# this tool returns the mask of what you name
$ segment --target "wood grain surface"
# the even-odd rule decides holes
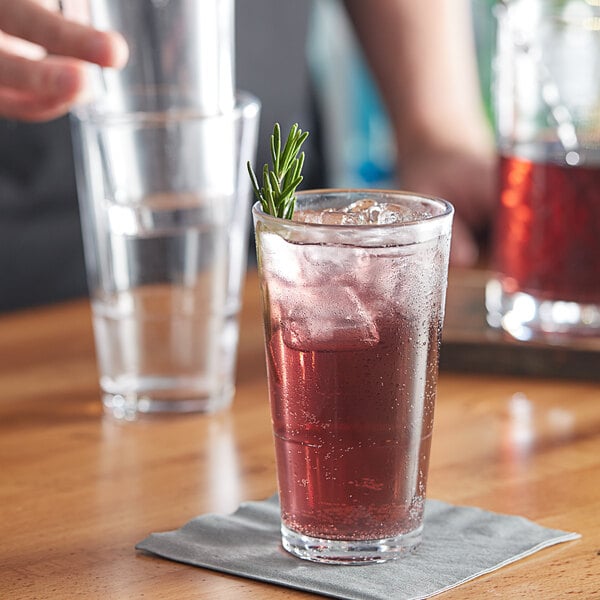
[[[0,321],[0,599],[140,598],[181,599],[302,599],[314,595],[138,554],[133,546],[150,532],[174,529],[203,512],[232,512],[242,500],[266,498],[275,490],[275,472],[267,400],[256,276],[250,273],[246,287],[236,396],[232,408],[216,415],[150,418],[123,424],[101,414],[89,308],[85,300],[5,315]],[[546,526],[580,532],[582,539],[551,548],[439,596],[445,599],[600,598],[600,384],[587,381],[443,372],[440,378],[428,495],[448,502],[480,506],[489,510],[522,515]]]

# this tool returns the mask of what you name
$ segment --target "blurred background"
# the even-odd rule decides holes
[[[327,186],[362,187],[396,187],[403,174],[395,172],[394,144],[385,112],[343,8],[337,0],[296,1],[290,0],[238,0],[236,7],[236,79],[238,88],[252,92],[263,101],[257,165],[269,161],[268,136],[275,121],[280,122],[285,132],[295,121],[312,133],[305,147],[307,157],[303,189]],[[0,312],[82,296],[87,293],[68,116],[48,123],[34,124],[0,120]],[[490,82],[494,35],[493,0],[472,0],[472,11],[482,92],[487,112],[491,117]],[[250,261],[254,260],[252,239]]]

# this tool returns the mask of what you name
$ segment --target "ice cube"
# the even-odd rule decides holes
[[[379,335],[373,317],[352,288],[346,287],[329,286],[328,288],[318,287],[303,287],[288,291],[294,296],[287,295],[283,300],[282,313],[282,326],[284,343],[291,348],[302,351],[344,351],[366,349],[379,343]]]
[[[377,224],[379,215],[383,207],[383,206],[376,201],[371,199],[362,199],[355,202],[342,209],[350,218],[359,221],[357,224]]]
[[[408,222],[416,220],[417,218],[421,218],[423,215],[419,213],[415,213],[415,211],[406,207],[391,203],[382,207],[377,216],[377,224],[388,224]]]
[[[279,235],[274,233],[262,232],[261,237],[260,249],[263,256],[263,263],[268,266],[271,277],[290,283],[294,283],[300,281],[302,277],[302,256],[300,251],[301,247],[295,244],[291,244]]]
[[[424,218],[431,216],[430,212],[422,205],[415,201],[410,207],[390,202],[381,202],[366,198],[354,202],[345,207],[324,209],[324,210],[309,209],[297,211],[293,219],[301,222],[331,225],[369,225],[402,223]]]
[[[323,214],[329,210],[321,211],[323,210],[307,209],[304,210],[296,210],[293,216],[293,220],[298,222],[319,224],[323,224]]]
[[[363,248],[347,246],[331,246],[307,245],[302,248],[302,261],[305,271],[305,280],[312,286],[322,285],[327,286],[333,283],[343,286],[362,281],[360,275],[368,265],[369,259],[369,252]]]
[[[429,212],[424,210],[416,203],[406,206],[391,202],[380,202],[370,199],[362,199],[351,204],[344,209],[347,213],[362,215],[365,224],[387,224],[408,222],[430,216]]]
[[[318,211],[308,210],[295,210],[293,214],[292,220],[297,222],[310,223],[314,222],[312,217],[318,218]]]
[[[361,224],[359,215],[348,215],[341,209],[328,208],[330,209],[318,210],[310,209],[294,212],[294,220],[301,222],[308,223],[330,225],[348,225]]]

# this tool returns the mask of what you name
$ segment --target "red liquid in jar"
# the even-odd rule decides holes
[[[501,191],[499,211],[497,219],[494,258],[495,266],[500,274],[504,291],[508,293],[525,292],[540,300],[571,301],[583,303],[600,304],[600,166],[571,166],[564,164],[534,162],[527,159],[503,156],[500,163],[500,177]]]

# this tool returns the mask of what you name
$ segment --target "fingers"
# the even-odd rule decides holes
[[[122,67],[128,59],[128,52],[126,42],[119,34],[112,32],[101,32],[82,24],[67,20],[59,14],[46,9],[31,0],[0,0],[0,29],[9,34],[43,46],[49,53],[76,58],[107,67]]]
[[[84,64],[80,61],[92,62],[104,67],[122,67],[128,59],[127,44],[118,33],[96,31],[92,28],[66,19],[58,13],[48,10],[33,0],[0,0],[0,32],[8,35],[3,37],[4,41],[9,40],[13,44],[3,44],[8,50],[0,50],[0,113],[3,117],[29,121],[39,121],[51,119],[66,113],[82,92],[85,84]],[[40,48],[41,55],[35,61],[22,56],[15,45],[16,41],[22,45],[30,42]]]
[[[40,121],[52,119],[66,113],[82,92],[85,86],[85,75],[82,63],[76,60],[62,57],[48,57],[43,60],[31,60],[0,51],[0,113],[3,117],[28,121]]]
[[[49,57],[43,60],[31,60],[5,52],[0,50],[0,88],[12,89],[16,92],[23,92],[47,97],[60,98],[64,101],[75,98],[83,88],[84,82],[84,75],[82,67],[75,61],[58,57]]]
[[[59,98],[32,96],[15,92],[11,90],[0,89],[0,113],[4,118],[32,122],[38,122],[51,120],[66,114],[69,110],[72,104],[71,102],[64,102]]]

